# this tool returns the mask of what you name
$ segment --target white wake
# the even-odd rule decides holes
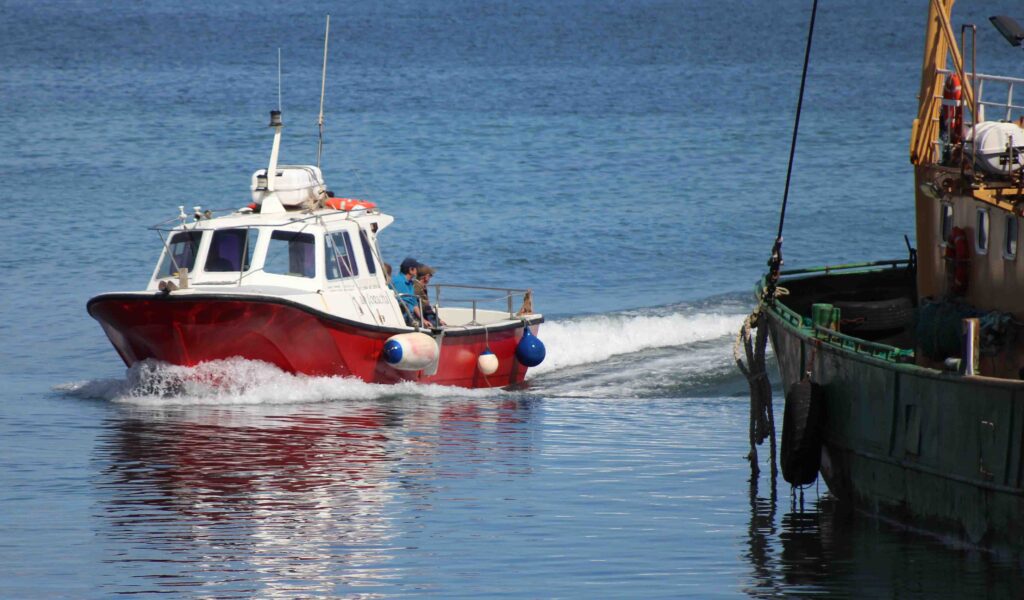
[[[529,371],[527,380],[541,379],[543,393],[592,396],[601,394],[628,397],[675,379],[680,370],[694,373],[729,370],[731,363],[730,344],[746,313],[742,306],[724,306],[719,309],[697,309],[685,306],[570,318],[545,322],[538,332],[548,351],[544,363]],[[352,377],[311,376],[290,374],[268,363],[234,358],[185,367],[147,361],[129,368],[124,379],[102,379],[61,385],[54,389],[69,396],[138,405],[266,405],[397,398],[494,398],[517,393],[498,390],[477,390],[407,382],[391,385],[367,383]]]

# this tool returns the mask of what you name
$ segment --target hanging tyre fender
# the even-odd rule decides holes
[[[783,478],[792,485],[798,486],[808,485],[816,480],[821,460],[821,433],[824,409],[822,387],[809,379],[805,378],[791,386],[785,397],[785,403],[781,450],[781,465]]]
[[[848,333],[857,332],[874,332],[895,330],[905,328],[913,322],[914,312],[913,301],[907,297],[899,297],[879,300],[867,301],[835,301],[834,306],[840,309],[841,325],[841,330]]]

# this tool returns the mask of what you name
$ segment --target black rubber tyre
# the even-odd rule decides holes
[[[808,485],[816,480],[821,460],[821,435],[823,408],[822,387],[808,379],[803,379],[792,386],[786,395],[781,448],[781,466],[783,478],[792,485],[798,486]]]
[[[874,332],[899,330],[908,327],[913,321],[914,309],[912,300],[906,296],[873,301],[835,301],[834,306],[840,309],[841,330],[852,332]]]

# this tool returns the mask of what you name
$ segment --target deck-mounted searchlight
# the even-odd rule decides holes
[[[1015,47],[1020,47],[1024,38],[1024,30],[1016,20],[1009,16],[1003,15],[989,17],[989,20],[1011,45]]]

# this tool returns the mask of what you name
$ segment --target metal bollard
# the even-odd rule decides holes
[[[976,318],[962,319],[961,353],[960,370],[961,375],[979,375],[979,348],[980,320]]]

